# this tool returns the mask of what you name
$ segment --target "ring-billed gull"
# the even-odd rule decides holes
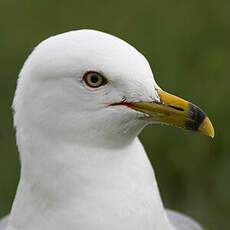
[[[169,124],[197,131],[213,137],[214,131],[211,122],[201,109],[185,100],[167,93],[156,84],[150,67],[143,55],[125,41],[108,34],[92,30],[80,30],[66,33],[49,38],[37,46],[25,63],[21,71],[13,104],[17,143],[19,149],[21,162],[21,176],[13,206],[9,218],[3,222],[8,222],[7,230],[108,230],[197,230],[202,228],[190,218],[172,211],[165,210],[160,197],[153,169],[137,136],[146,125],[153,123],[160,123]]]

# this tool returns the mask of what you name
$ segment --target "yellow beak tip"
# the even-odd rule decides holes
[[[214,138],[215,134],[215,132],[212,124],[209,118],[207,116],[201,124],[198,130],[205,135],[210,136],[212,138]]]

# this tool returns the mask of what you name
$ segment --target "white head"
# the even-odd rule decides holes
[[[126,101],[130,102],[143,101],[152,101],[159,100],[156,90],[157,86],[154,80],[151,69],[146,59],[134,48],[122,40],[108,34],[91,30],[80,30],[62,34],[49,38],[38,45],[29,57],[21,71],[17,89],[14,101],[15,117],[15,125],[18,132],[28,133],[39,132],[44,135],[48,135],[58,139],[65,139],[69,141],[74,141],[91,145],[111,143],[116,145],[117,141],[121,141],[126,143],[136,136],[140,130],[147,123],[141,118],[145,115],[126,106],[111,106],[111,104]],[[88,71],[94,71],[103,76],[106,82],[100,86],[94,88],[87,85],[85,81],[91,81],[90,77],[95,77]],[[100,79],[96,79],[96,86],[100,84]]]
[[[131,103],[140,102],[156,102],[154,106],[159,106],[163,99],[164,104],[170,104],[167,98],[159,94],[159,88],[154,80],[152,71],[146,59],[134,48],[126,42],[111,35],[96,31],[90,30],[80,30],[62,34],[49,38],[38,45],[29,57],[21,71],[14,101],[15,117],[15,124],[17,131],[17,137],[19,146],[22,138],[26,135],[35,136],[37,135],[48,136],[57,140],[63,140],[88,145],[100,145],[121,146],[130,142],[146,124],[155,120],[175,124],[175,120],[165,119],[159,118],[159,113],[154,110],[149,113],[155,119],[145,119],[146,111],[142,105],[138,108],[132,109],[129,104],[111,105],[116,103],[125,102]],[[93,70],[97,74],[91,74]],[[177,125],[183,126],[182,122]],[[194,129],[198,127],[187,127]]]

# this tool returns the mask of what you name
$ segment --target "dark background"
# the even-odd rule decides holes
[[[168,127],[154,126],[145,129],[141,137],[154,167],[165,206],[191,215],[209,230],[230,230],[230,136],[229,132],[230,120],[229,86],[230,48],[230,0],[224,0],[213,1],[207,0],[174,1],[168,0],[158,0],[154,1],[146,0],[136,1],[132,0],[114,1],[85,1],[69,0],[63,1],[45,0],[0,0],[0,128],[0,217],[9,212],[14,197],[19,175],[19,158],[15,143],[11,106],[18,73],[24,61],[35,45],[49,36],[71,30],[83,28],[91,28],[111,33],[126,40],[139,49],[148,59],[153,69],[158,84],[165,90],[184,97],[202,107],[209,115],[216,129],[216,137],[212,139],[194,133]]]

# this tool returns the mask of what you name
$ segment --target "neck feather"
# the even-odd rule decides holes
[[[89,230],[97,228],[102,229],[138,229],[141,227],[147,230],[153,229],[153,225],[162,230],[170,229],[159,194],[153,170],[142,146],[137,138],[129,145],[120,149],[97,148],[86,147],[76,144],[71,144],[57,143],[49,139],[41,138],[36,140],[36,143],[31,140],[26,142],[20,146],[22,166],[21,171],[21,176],[16,197],[14,203],[10,223],[16,229],[30,230],[33,229],[39,230],[54,229],[85,229]]]

